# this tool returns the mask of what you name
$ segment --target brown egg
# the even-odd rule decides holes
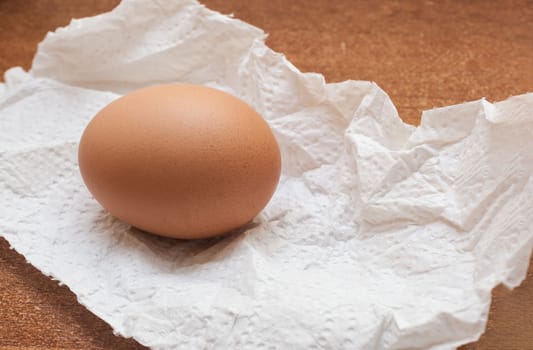
[[[268,124],[248,105],[239,99],[216,89],[195,85],[173,84],[150,87],[133,92],[114,101],[98,113],[87,126],[80,141],[78,157],[81,174],[86,185],[98,202],[112,214],[127,223],[154,234],[183,239],[203,238],[222,234],[246,224],[256,216],[270,200],[279,180],[281,165],[279,148]]]

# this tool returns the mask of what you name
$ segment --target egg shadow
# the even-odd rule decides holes
[[[233,247],[237,245],[245,236],[249,232],[261,225],[253,220],[238,228],[218,236],[210,238],[196,239],[179,239],[160,236],[131,226],[127,232],[129,237],[137,242],[136,246],[140,245],[141,250],[149,252],[153,257],[161,262],[170,263],[175,268],[191,266],[192,265],[203,264],[228,257],[231,253]]]

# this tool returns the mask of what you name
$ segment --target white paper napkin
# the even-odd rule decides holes
[[[418,128],[403,124],[387,94],[373,83],[358,80],[326,85],[322,74],[302,74],[282,55],[264,46],[265,34],[258,28],[207,9],[194,1],[154,1],[128,0],[108,14],[77,20],[45,37],[28,74],[18,67],[8,71],[0,88],[0,234],[37,269],[69,286],[84,306],[111,325],[116,333],[157,349],[451,349],[478,338],[485,327],[492,288],[500,283],[516,287],[525,276],[533,243],[533,94],[517,96],[495,104],[482,100],[426,111]],[[283,158],[283,178],[271,202],[250,226],[223,238],[197,241],[179,241],[147,235],[113,218],[101,208],[84,187],[77,168],[77,142],[86,124],[98,110],[125,92],[163,82],[186,82],[217,87],[248,101],[269,122],[279,142]]]

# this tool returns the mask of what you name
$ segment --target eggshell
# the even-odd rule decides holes
[[[219,90],[202,86],[182,84],[153,86],[133,92],[114,101],[98,113],[87,126],[81,138],[78,155],[81,174],[86,185],[97,201],[112,214],[127,223],[148,232],[164,236],[187,239],[210,237],[228,232],[249,222],[263,209],[273,194],[280,177],[281,161],[279,148],[271,130],[263,118],[242,100]]]

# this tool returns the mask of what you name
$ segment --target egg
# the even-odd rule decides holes
[[[85,184],[96,200],[115,217],[139,229],[158,235],[183,239],[204,238],[224,234],[250,222],[269,202],[278,184],[281,168],[280,150],[270,127],[254,109],[240,99],[217,89],[189,84],[168,84],[148,87],[128,94],[115,100],[96,114],[84,131],[79,144],[78,157],[80,172]]]

